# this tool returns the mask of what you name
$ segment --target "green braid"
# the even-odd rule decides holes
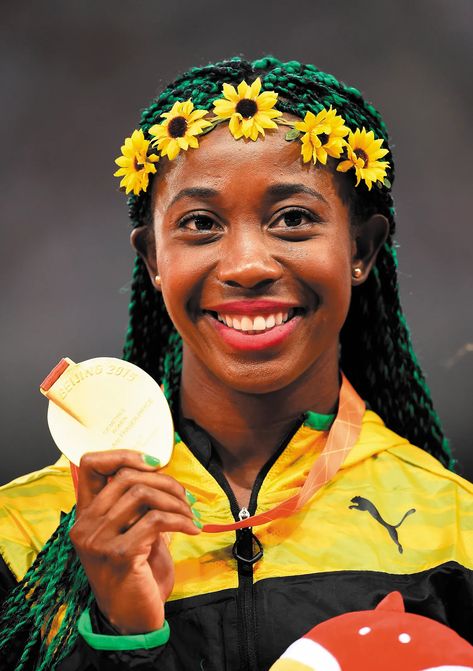
[[[354,289],[348,317],[341,333],[341,366],[359,392],[390,428],[433,455],[451,469],[454,463],[422,371],[414,353],[408,328],[400,305],[396,256],[393,237],[395,230],[394,208],[390,190],[386,188],[368,190],[362,186],[356,190],[350,182],[348,198],[353,221],[361,222],[375,212],[384,213],[390,224],[389,236],[367,281]],[[375,108],[364,100],[360,92],[312,66],[293,61],[284,64],[271,56],[250,63],[238,58],[191,70],[176,80],[142,113],[141,126],[145,134],[176,101],[191,97],[195,106],[210,109],[213,101],[220,96],[223,82],[237,85],[243,78],[250,82],[260,75],[263,90],[275,90],[279,95],[277,109],[303,118],[308,109],[316,113],[324,107],[334,106],[352,129],[363,126],[388,143],[388,133],[382,118]],[[180,359],[175,330],[167,314],[160,295],[155,292],[144,269],[137,278],[135,265],[135,279],[130,307],[130,326],[125,345],[125,357],[143,367],[163,383],[170,398],[176,398],[179,390]],[[150,224],[150,200],[151,186],[146,193],[129,198],[129,213],[133,226]],[[388,180],[394,182],[394,166],[391,155]],[[143,298],[139,307],[135,300],[137,291]],[[150,309],[157,320],[151,324]],[[152,360],[147,368],[145,360],[151,356]]]
[[[76,627],[77,618],[92,602],[92,594],[84,571],[70,541],[69,532],[75,520],[75,506],[70,513],[64,516],[57,529],[48,540],[23,578],[9,595],[3,606],[0,618],[0,656],[12,671],[29,671],[33,668],[37,671],[53,671],[60,660],[66,658],[73,648],[78,635]],[[66,608],[60,627],[48,646],[46,640],[59,609],[64,603]],[[24,644],[22,648],[18,644],[19,638],[24,638]],[[14,650],[15,658],[11,657]],[[34,659],[35,666],[31,667]]]
[[[375,212],[384,213],[390,224],[389,236],[367,281],[353,289],[349,313],[341,333],[341,367],[361,395],[390,428],[435,456],[449,467],[453,467],[453,461],[421,369],[414,353],[408,328],[400,304],[394,241],[395,223],[393,202],[389,188],[367,190],[363,185],[357,189],[347,182],[352,176],[337,174],[342,195],[346,192],[354,226]],[[3,660],[11,647],[17,647],[16,637],[23,636],[25,640],[22,652],[17,655],[15,671],[30,668],[32,659],[36,660],[36,671],[54,671],[59,661],[70,654],[78,635],[75,626],[77,618],[93,599],[85,574],[68,535],[76,514],[74,508],[62,521],[22,580],[5,601],[0,618],[0,654]],[[307,110],[317,113],[323,107],[334,106],[353,130],[363,126],[388,143],[388,134],[382,118],[372,105],[363,100],[360,92],[312,66],[293,61],[283,63],[271,56],[252,63],[236,58],[188,71],[169,86],[142,112],[141,127],[146,135],[150,126],[161,121],[160,115],[170,109],[174,102],[190,98],[197,107],[211,109],[212,102],[220,96],[223,82],[238,85],[243,78],[249,83],[260,75],[263,90],[275,90],[279,95],[277,108],[302,118]],[[161,383],[170,403],[178,397],[182,364],[182,342],[169,317],[161,296],[152,286],[144,262],[137,256],[134,266],[124,358],[140,366]],[[153,177],[147,192],[129,198],[129,214],[133,226],[151,225],[150,197]],[[62,603],[68,606],[59,630],[48,647],[44,640]],[[389,182],[394,181],[394,164],[390,155]]]

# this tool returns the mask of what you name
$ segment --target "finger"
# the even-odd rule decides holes
[[[103,521],[109,528],[109,530],[114,530],[115,535],[125,532],[150,510],[156,510],[165,513],[175,513],[193,520],[193,514],[189,503],[166,492],[161,491],[140,483],[131,487],[108,512]]]
[[[77,504],[78,511],[88,506],[96,495],[106,486],[109,477],[115,474],[120,468],[125,467],[133,468],[140,471],[147,472],[154,472],[159,466],[159,464],[151,465],[145,461],[147,455],[131,450],[126,450],[119,449],[96,452],[89,452],[83,455],[80,462]]]
[[[113,508],[117,505],[122,496],[132,488],[140,485],[147,486],[156,490],[164,492],[174,497],[185,505],[189,506],[185,488],[172,477],[164,474],[156,473],[148,473],[131,468],[126,467],[118,470],[114,476],[112,476],[108,483],[95,497],[87,508],[89,514],[97,517],[105,515]]]
[[[111,559],[119,563],[123,562],[128,563],[139,555],[149,555],[153,545],[163,532],[174,532],[179,531],[191,535],[199,535],[200,529],[190,519],[182,515],[155,510],[150,510],[134,525],[124,533],[109,541],[108,545]]]

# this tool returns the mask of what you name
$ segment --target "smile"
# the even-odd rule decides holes
[[[257,315],[253,316],[243,315],[226,315],[217,313],[217,317],[218,321],[235,330],[245,332],[253,335],[262,332],[269,330],[286,322],[293,317],[296,311],[293,308],[286,312],[279,312],[267,315]]]
[[[213,326],[225,342],[234,349],[254,351],[276,346],[283,342],[292,332],[302,318],[303,308],[292,308],[286,311],[262,315],[239,315],[235,314],[229,315],[205,310],[204,315],[208,316]]]

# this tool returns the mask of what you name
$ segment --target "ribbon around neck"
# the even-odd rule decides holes
[[[342,383],[340,391],[338,412],[331,428],[324,448],[314,463],[304,483],[297,494],[282,502],[270,510],[251,516],[243,520],[228,524],[207,524],[202,527],[203,532],[214,533],[258,526],[277,519],[290,516],[304,506],[315,493],[335,476],[345,459],[357,440],[361,430],[362,420],[365,410],[365,403],[360,397],[342,373]]]
[[[243,520],[227,524],[204,524],[202,532],[215,533],[258,526],[280,518],[287,517],[296,512],[306,504],[316,492],[334,477],[357,440],[361,430],[362,419],[365,411],[365,403],[360,397],[342,373],[342,383],[340,391],[338,413],[332,425],[324,448],[314,463],[304,483],[297,494],[282,502],[270,510],[251,516]],[[78,484],[78,468],[70,462],[71,473],[77,498]]]

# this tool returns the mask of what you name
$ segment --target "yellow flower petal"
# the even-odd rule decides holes
[[[180,147],[177,141],[175,140],[171,140],[168,145],[165,151],[166,155],[168,156],[169,160],[173,160],[176,158],[180,151]]]
[[[250,88],[246,82],[242,81],[237,87],[238,97],[239,100],[246,98],[249,98]]]
[[[259,125],[261,128],[272,129],[277,128],[277,124],[268,117],[268,115],[258,112],[253,118],[255,123]]]
[[[327,161],[327,153],[323,147],[321,147],[316,150],[318,160],[324,165],[326,165]]]
[[[225,98],[230,101],[236,103],[240,99],[237,91],[234,86],[227,84],[229,83],[224,83],[222,89],[223,87],[223,94]]]
[[[259,77],[249,85],[244,81],[240,82],[237,89],[227,84],[223,84],[222,91],[224,97],[214,101],[214,111],[216,120],[224,120],[229,119],[229,129],[235,139],[244,138],[257,139],[258,135],[264,136],[265,130],[277,128],[277,124],[272,120],[281,116],[282,112],[273,108],[277,100],[277,93],[269,91],[261,93],[262,83]],[[253,100],[256,104],[256,110],[252,117],[242,117],[243,108],[238,104],[244,100]]]
[[[115,158],[115,163],[123,168],[126,168],[133,162],[131,158],[125,156],[121,156],[116,159]]]
[[[235,139],[239,139],[242,137],[241,122],[239,115],[235,114],[231,117],[229,124],[229,129]]]
[[[256,100],[260,92],[262,84],[261,80],[259,76],[251,85],[248,94],[245,96],[253,100]]]
[[[188,122],[192,123],[203,118],[208,113],[207,110],[201,110],[197,109],[193,111],[189,114]],[[208,120],[206,123],[209,124]]]
[[[253,125],[248,135],[246,136],[249,137],[252,141],[256,141],[258,137],[258,129],[256,124],[253,124]],[[264,129],[262,132],[263,136],[264,134]]]
[[[125,189],[127,194],[132,191],[136,195],[147,189],[149,182],[149,174],[156,172],[155,162],[159,161],[159,157],[155,154],[147,157],[147,152],[150,144],[150,140],[145,140],[143,132],[141,129],[133,131],[132,135],[126,139],[121,149],[123,154],[114,161],[120,167],[113,175],[121,178],[120,187]]]
[[[302,146],[301,151],[302,156],[305,163],[310,162],[313,156],[313,149],[311,144],[307,144]]]
[[[253,119],[242,119],[241,124],[241,128],[242,132],[245,137],[249,137],[254,125],[254,123]]]
[[[257,102],[259,110],[264,111],[271,110],[269,109],[273,108],[277,101],[278,95],[277,93],[270,91],[265,91],[258,96]],[[282,111],[278,113],[282,116]]]
[[[343,172],[347,172],[350,169],[354,167],[353,163],[348,160],[340,162],[337,166],[337,171]]]
[[[214,112],[218,117],[223,118],[227,118],[231,116],[235,112],[236,104],[233,102],[228,101],[223,99],[219,99],[214,102]]]

